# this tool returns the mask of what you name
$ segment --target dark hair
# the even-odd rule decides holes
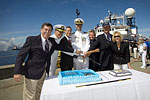
[[[145,40],[149,40],[147,37]]]
[[[51,27],[53,31],[53,27],[52,24],[48,23],[43,23],[41,27],[41,29],[45,26]]]
[[[90,33],[91,32],[95,34],[93,35],[96,35],[95,31],[93,29],[88,32]]]
[[[68,28],[73,29],[69,26],[66,26],[66,28]]]

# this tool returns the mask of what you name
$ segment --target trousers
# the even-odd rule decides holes
[[[23,94],[23,100],[40,100],[41,88],[42,90],[43,83],[46,76],[46,71],[45,71],[42,77],[40,78],[42,79],[36,80],[25,78],[24,77],[24,81]]]
[[[120,70],[124,69],[124,70],[128,69],[128,64],[114,64],[114,70]]]
[[[50,60],[51,64],[50,67],[49,76],[51,76],[55,75],[55,73],[57,66],[57,60],[59,52],[60,51],[55,50],[51,56],[51,62]]]

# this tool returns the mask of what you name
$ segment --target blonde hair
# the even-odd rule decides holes
[[[123,41],[123,37],[120,32],[116,31],[113,33],[112,40],[114,43],[115,41],[115,36],[114,38],[115,34],[118,34],[120,37],[121,43]]]

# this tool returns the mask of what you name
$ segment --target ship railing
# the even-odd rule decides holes
[[[3,58],[15,56],[17,56],[17,53],[16,55],[14,54],[15,55],[10,55],[0,56],[0,59]]]

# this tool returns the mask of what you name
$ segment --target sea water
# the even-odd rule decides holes
[[[18,55],[19,50],[11,50],[7,51],[0,51],[0,66],[12,64],[15,64],[17,53]]]

